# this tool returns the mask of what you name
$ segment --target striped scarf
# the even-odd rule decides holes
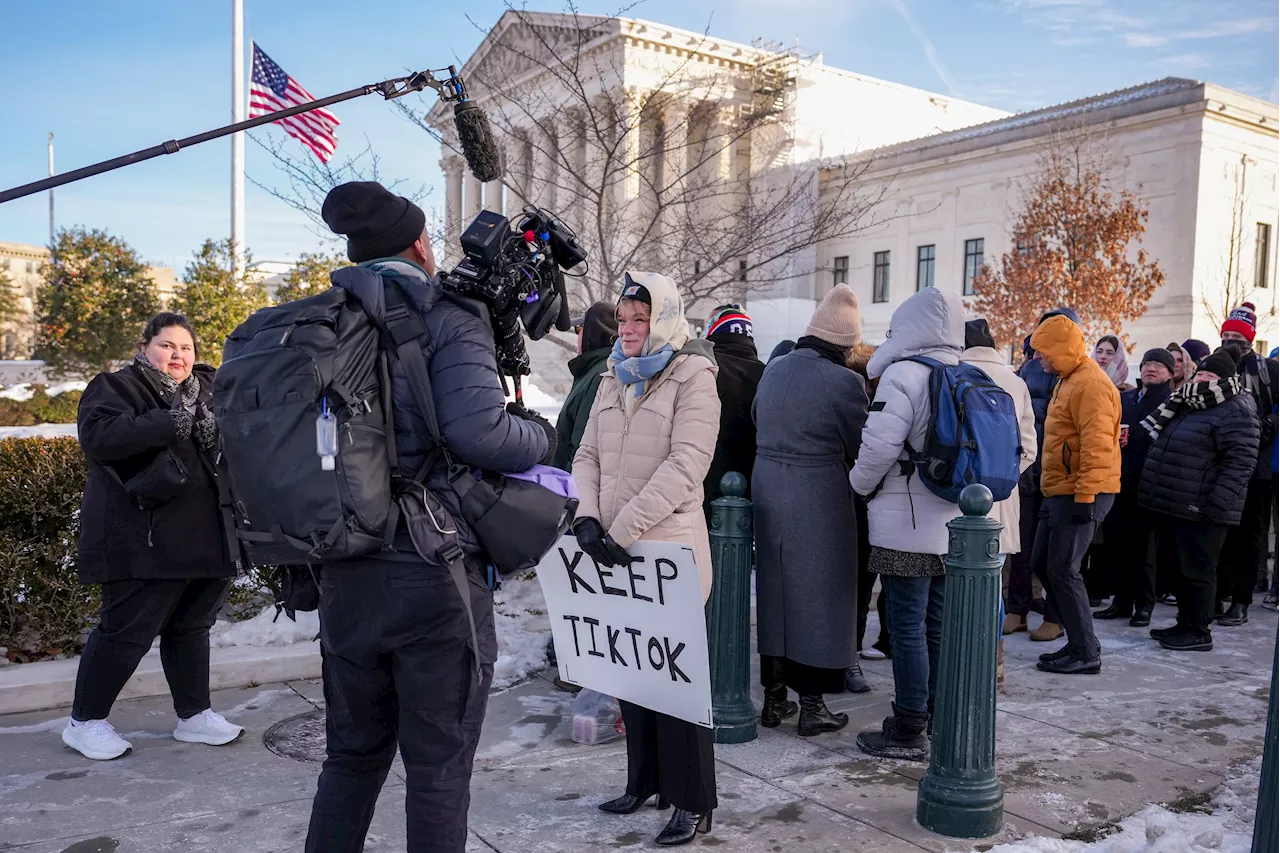
[[[1140,423],[1155,440],[1166,425],[1179,415],[1189,411],[1202,411],[1220,404],[1242,392],[1241,380],[1237,375],[1229,378],[1206,382],[1193,382],[1185,385],[1173,392],[1157,411],[1150,415]]]

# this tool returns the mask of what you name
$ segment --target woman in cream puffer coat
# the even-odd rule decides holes
[[[710,593],[712,578],[709,541],[703,508],[703,486],[717,442],[720,414],[714,355],[708,341],[690,339],[683,303],[674,281],[657,273],[627,272],[617,310],[619,337],[598,390],[572,469],[581,498],[573,530],[583,550],[602,566],[628,565],[631,559],[625,550],[639,540],[685,543],[693,549],[701,579],[703,603]],[[677,808],[656,842],[663,846],[691,842],[697,830],[707,831],[716,800],[712,730],[624,701],[620,704],[627,732],[628,778],[626,794],[599,806],[608,813],[631,814],[655,794]]]

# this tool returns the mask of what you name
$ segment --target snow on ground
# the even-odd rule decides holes
[[[1261,763],[1260,757],[1236,769],[1238,775],[1229,779],[1215,791],[1211,804],[1212,812],[1182,811],[1174,812],[1161,805],[1152,805],[1119,822],[1119,832],[1092,842],[1085,842],[1042,837],[1032,837],[990,848],[989,853],[1212,853],[1250,853]]]
[[[529,575],[504,579],[502,589],[495,593],[495,619],[499,650],[493,681],[494,689],[506,688],[524,680],[547,665],[547,648],[550,638],[550,624],[541,588],[536,576]]]
[[[0,390],[0,398],[9,399],[17,401],[26,401],[31,399],[35,393],[33,385],[29,383],[20,383]],[[83,391],[87,386],[87,382],[75,380],[48,385],[44,392],[51,397],[70,391]]]
[[[18,426],[0,427],[0,440],[7,438],[54,437],[77,437],[77,424],[42,424],[31,426]]]
[[[525,406],[543,416],[554,424],[559,416],[564,401],[544,391],[536,385],[526,379],[521,384]],[[509,403],[514,399],[513,394],[508,394],[506,398]]]
[[[299,642],[310,642],[319,634],[319,621],[318,612],[296,612],[296,622],[282,612],[276,617],[277,611],[274,605],[268,605],[257,616],[238,622],[218,621],[211,630],[211,647],[253,646],[284,646]]]

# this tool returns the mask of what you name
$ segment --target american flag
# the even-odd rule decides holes
[[[250,89],[249,118],[257,117],[312,101],[314,97],[263,52],[255,43],[253,47],[253,62]],[[324,164],[333,156],[337,142],[335,131],[340,122],[332,112],[323,108],[313,110],[281,119],[273,123],[282,125],[288,133],[310,148]]]

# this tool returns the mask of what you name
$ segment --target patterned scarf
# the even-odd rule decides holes
[[[218,437],[216,422],[204,402],[199,400],[200,384],[194,373],[181,383],[154,367],[142,352],[134,355],[134,362],[156,381],[166,395],[172,399],[171,412],[180,442],[192,436],[200,448],[211,453],[217,445]]]
[[[674,350],[670,344],[665,345],[655,353],[627,358],[623,353],[621,340],[617,340],[607,362],[613,369],[615,377],[624,385],[635,386],[634,398],[638,398],[643,395],[647,381],[658,375],[667,366],[674,354]]]
[[[1229,378],[1206,382],[1193,382],[1176,389],[1159,408],[1141,422],[1141,426],[1146,429],[1154,441],[1165,426],[1179,415],[1189,411],[1206,410],[1222,403],[1241,393],[1242,387],[1238,375]]]

